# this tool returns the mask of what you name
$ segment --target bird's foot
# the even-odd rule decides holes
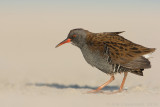
[[[94,93],[103,92],[97,89],[89,91],[86,93]]]
[[[112,92],[112,94],[120,93],[124,90],[122,89]]]
[[[116,94],[120,93],[124,91],[122,88],[121,90],[119,90],[107,93],[105,94]]]

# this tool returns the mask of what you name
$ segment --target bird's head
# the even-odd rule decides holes
[[[56,46],[56,48],[66,43],[70,43],[70,42],[74,45],[75,45],[80,48],[83,47],[86,41],[86,33],[87,31],[83,29],[74,29],[70,31],[67,38],[61,42]]]

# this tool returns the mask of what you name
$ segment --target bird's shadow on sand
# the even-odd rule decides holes
[[[68,85],[56,83],[28,83],[27,85],[31,86],[42,87],[47,87],[59,89],[65,89],[69,88],[76,89],[95,89],[98,87],[90,86],[86,85],[82,86],[75,84]],[[119,89],[119,87],[117,86],[107,86],[102,89],[103,90],[110,90],[111,91]]]

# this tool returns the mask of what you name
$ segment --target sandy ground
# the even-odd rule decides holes
[[[132,16],[129,14],[122,15],[112,14],[99,18],[97,14],[101,15],[100,13],[88,15],[84,18],[78,13],[73,18],[64,13],[56,13],[57,15],[49,13],[40,13],[42,14],[34,13],[13,13],[2,12],[0,30],[0,107],[85,107],[83,106],[92,107],[159,107],[160,105],[159,98],[160,100],[160,73],[159,69],[160,63],[159,52],[160,45],[159,30],[160,26],[159,21],[159,17],[153,16],[159,14],[153,14],[148,17],[148,14],[144,15],[139,14],[138,17]],[[121,31],[125,30],[126,32],[122,34],[125,38],[148,47],[157,48],[156,52],[152,54],[152,58],[150,60],[152,64],[152,68],[144,71],[144,76],[142,77],[129,73],[125,85],[125,91],[118,94],[108,94],[108,93],[118,89],[121,83],[124,74],[119,74],[115,75],[115,79],[108,87],[104,88],[103,93],[91,94],[86,94],[87,91],[94,89],[108,80],[110,76],[105,74],[97,69],[90,66],[86,63],[79,49],[69,44],[63,46],[56,49],[55,46],[64,39],[65,39],[70,29],[78,27],[82,27],[94,32],[111,31]]]
[[[159,63],[157,63],[158,51],[152,55],[151,61],[153,66],[152,68],[144,71],[144,76],[142,77],[134,75],[129,73],[125,86],[125,91],[121,93],[117,94],[107,94],[110,92],[118,89],[120,85],[123,75],[118,74],[115,76],[116,78],[108,87],[104,88],[103,93],[91,94],[86,94],[86,92],[90,90],[95,88],[108,80],[110,76],[103,73],[96,69],[88,65],[84,60],[79,49],[75,47],[70,44],[66,44],[65,46],[55,49],[54,46],[62,39],[55,40],[55,38],[50,36],[44,37],[46,36],[22,36],[5,36],[0,38],[1,58],[0,64],[1,62],[0,83],[0,107],[30,107],[37,106],[41,107],[48,106],[56,107],[69,106],[74,106],[78,107],[87,106],[94,106],[125,107],[132,106],[147,107],[159,107],[160,105],[159,101],[160,97],[159,73],[158,69]]]

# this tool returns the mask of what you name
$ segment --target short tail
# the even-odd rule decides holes
[[[137,69],[139,70],[135,70],[131,71],[131,73],[141,76],[143,76],[143,72],[141,72],[145,69]]]

